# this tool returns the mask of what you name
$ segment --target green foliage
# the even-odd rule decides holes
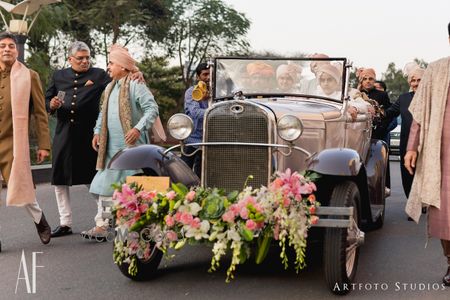
[[[183,111],[184,93],[185,88],[180,77],[181,72],[179,66],[172,67],[170,66],[167,58],[159,56],[149,56],[143,59],[139,67],[147,81],[150,88],[159,106],[160,115],[164,124],[172,114]]]
[[[174,6],[173,15],[175,20],[167,35],[163,41],[163,46],[170,57],[178,57],[180,69],[188,71],[182,73],[182,78],[186,88],[190,86],[193,80],[194,74],[193,70],[199,62],[205,61],[208,56],[223,55],[240,52],[247,52],[249,45],[245,37],[250,25],[250,21],[246,18],[244,14],[238,12],[220,0],[176,0]]]

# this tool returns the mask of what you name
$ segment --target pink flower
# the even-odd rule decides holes
[[[187,213],[181,213],[180,220],[180,221],[183,225],[187,225],[191,224],[191,223],[193,220],[193,216],[191,214]]]
[[[167,215],[165,218],[166,225],[169,227],[171,227],[175,225],[175,222],[174,217],[170,216],[172,215]]]
[[[289,197],[284,197],[283,200],[283,205],[284,207],[288,207],[291,203],[291,199],[290,201]]]
[[[309,207],[310,214],[315,214],[316,210],[316,207],[314,206],[310,206],[312,207]]]
[[[246,221],[246,226],[249,230],[253,230],[252,231],[256,229],[257,225],[255,221],[254,223],[254,221],[250,219]]]
[[[182,213],[178,211],[174,216],[175,221],[180,222],[181,222],[181,219]]]
[[[148,205],[146,204],[142,204],[140,205],[139,206],[139,212],[141,213],[145,213],[147,211],[148,207]]]
[[[173,200],[176,196],[176,192],[174,191],[169,191],[166,195],[166,196],[169,200]]]
[[[233,211],[229,210],[223,214],[222,217],[223,221],[230,223],[234,223],[235,217],[235,215]]]
[[[311,216],[311,224],[317,224],[319,219],[319,217],[318,217],[314,215],[315,216]]]
[[[274,233],[274,238],[275,240],[279,240],[279,236],[280,226],[278,222],[277,221],[274,227],[274,230],[273,235]]]
[[[196,229],[200,228],[201,222],[201,221],[198,217],[194,219],[190,222],[189,226],[190,225],[192,228]]]
[[[171,230],[169,231],[167,231],[166,234],[166,238],[170,241],[174,241],[178,239],[177,233]]]
[[[190,202],[192,202],[195,198],[196,194],[195,191],[192,191],[188,192],[185,198]]]
[[[243,207],[240,211],[240,217],[244,219],[248,219],[248,209],[245,207]]]
[[[230,211],[232,211],[234,215],[238,215],[240,210],[239,206],[236,204],[234,204],[230,206]]]

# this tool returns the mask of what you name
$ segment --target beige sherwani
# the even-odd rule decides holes
[[[450,191],[444,189],[449,186],[441,182],[449,177],[450,168],[446,167],[442,165],[443,161],[449,161],[450,151],[443,146],[449,142],[444,139],[448,139],[450,127],[448,115],[450,107],[446,101],[449,95],[450,75],[450,56],[439,60],[430,64],[424,74],[418,89],[413,99],[409,108],[414,120],[420,127],[419,140],[417,148],[418,154],[418,158],[416,164],[416,171],[411,191],[406,207],[406,213],[417,222],[419,221],[422,206],[431,206],[432,210],[441,208],[443,201],[449,202]],[[442,239],[450,240],[450,223],[438,225],[447,227],[446,234],[437,236]],[[413,135],[415,130],[411,130],[410,139],[414,139]],[[409,142],[408,144],[408,150],[412,150]]]

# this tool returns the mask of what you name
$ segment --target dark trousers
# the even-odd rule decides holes
[[[202,151],[200,149],[197,153],[191,156],[182,155],[181,158],[191,169],[193,169],[194,173],[200,178],[201,174]],[[190,154],[194,152],[194,151],[199,149],[192,146],[186,146],[188,147],[184,147],[184,151],[186,154]]]
[[[401,157],[400,164],[401,176],[402,180],[402,184],[404,191],[405,194],[408,199],[410,192],[414,176],[415,175],[411,175],[405,167],[404,164],[404,157],[405,153],[400,152],[400,159]]]

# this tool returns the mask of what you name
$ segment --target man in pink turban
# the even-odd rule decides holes
[[[292,93],[296,91],[296,86],[299,82],[299,77],[302,71],[301,66],[294,64],[282,64],[277,68],[276,75],[279,90],[285,92],[290,92]]]
[[[316,94],[319,95],[332,98],[339,99],[341,98],[340,86],[342,73],[338,68],[330,64],[321,64],[317,70],[317,76],[319,84],[317,88]]]
[[[108,235],[108,220],[103,219],[101,206],[102,200],[111,200],[114,190],[111,185],[118,182],[124,182],[126,177],[142,172],[138,170],[117,170],[109,169],[108,165],[114,155],[119,151],[130,146],[146,144],[150,143],[148,132],[157,118],[159,113],[157,104],[152,94],[145,84],[131,80],[131,72],[136,70],[135,61],[124,47],[115,45],[110,49],[108,68],[108,72],[113,81],[107,86],[103,95],[102,106],[96,124],[92,141],[92,148],[98,152],[96,168],[97,172],[90,186],[90,192],[99,197],[97,214],[94,219],[96,224],[92,229],[81,232],[83,238],[105,242]]]
[[[246,68],[248,73],[249,77],[250,92],[263,92],[261,93],[267,92],[273,89],[274,83],[274,77],[275,73],[272,66],[263,62],[257,61],[248,64]]]

